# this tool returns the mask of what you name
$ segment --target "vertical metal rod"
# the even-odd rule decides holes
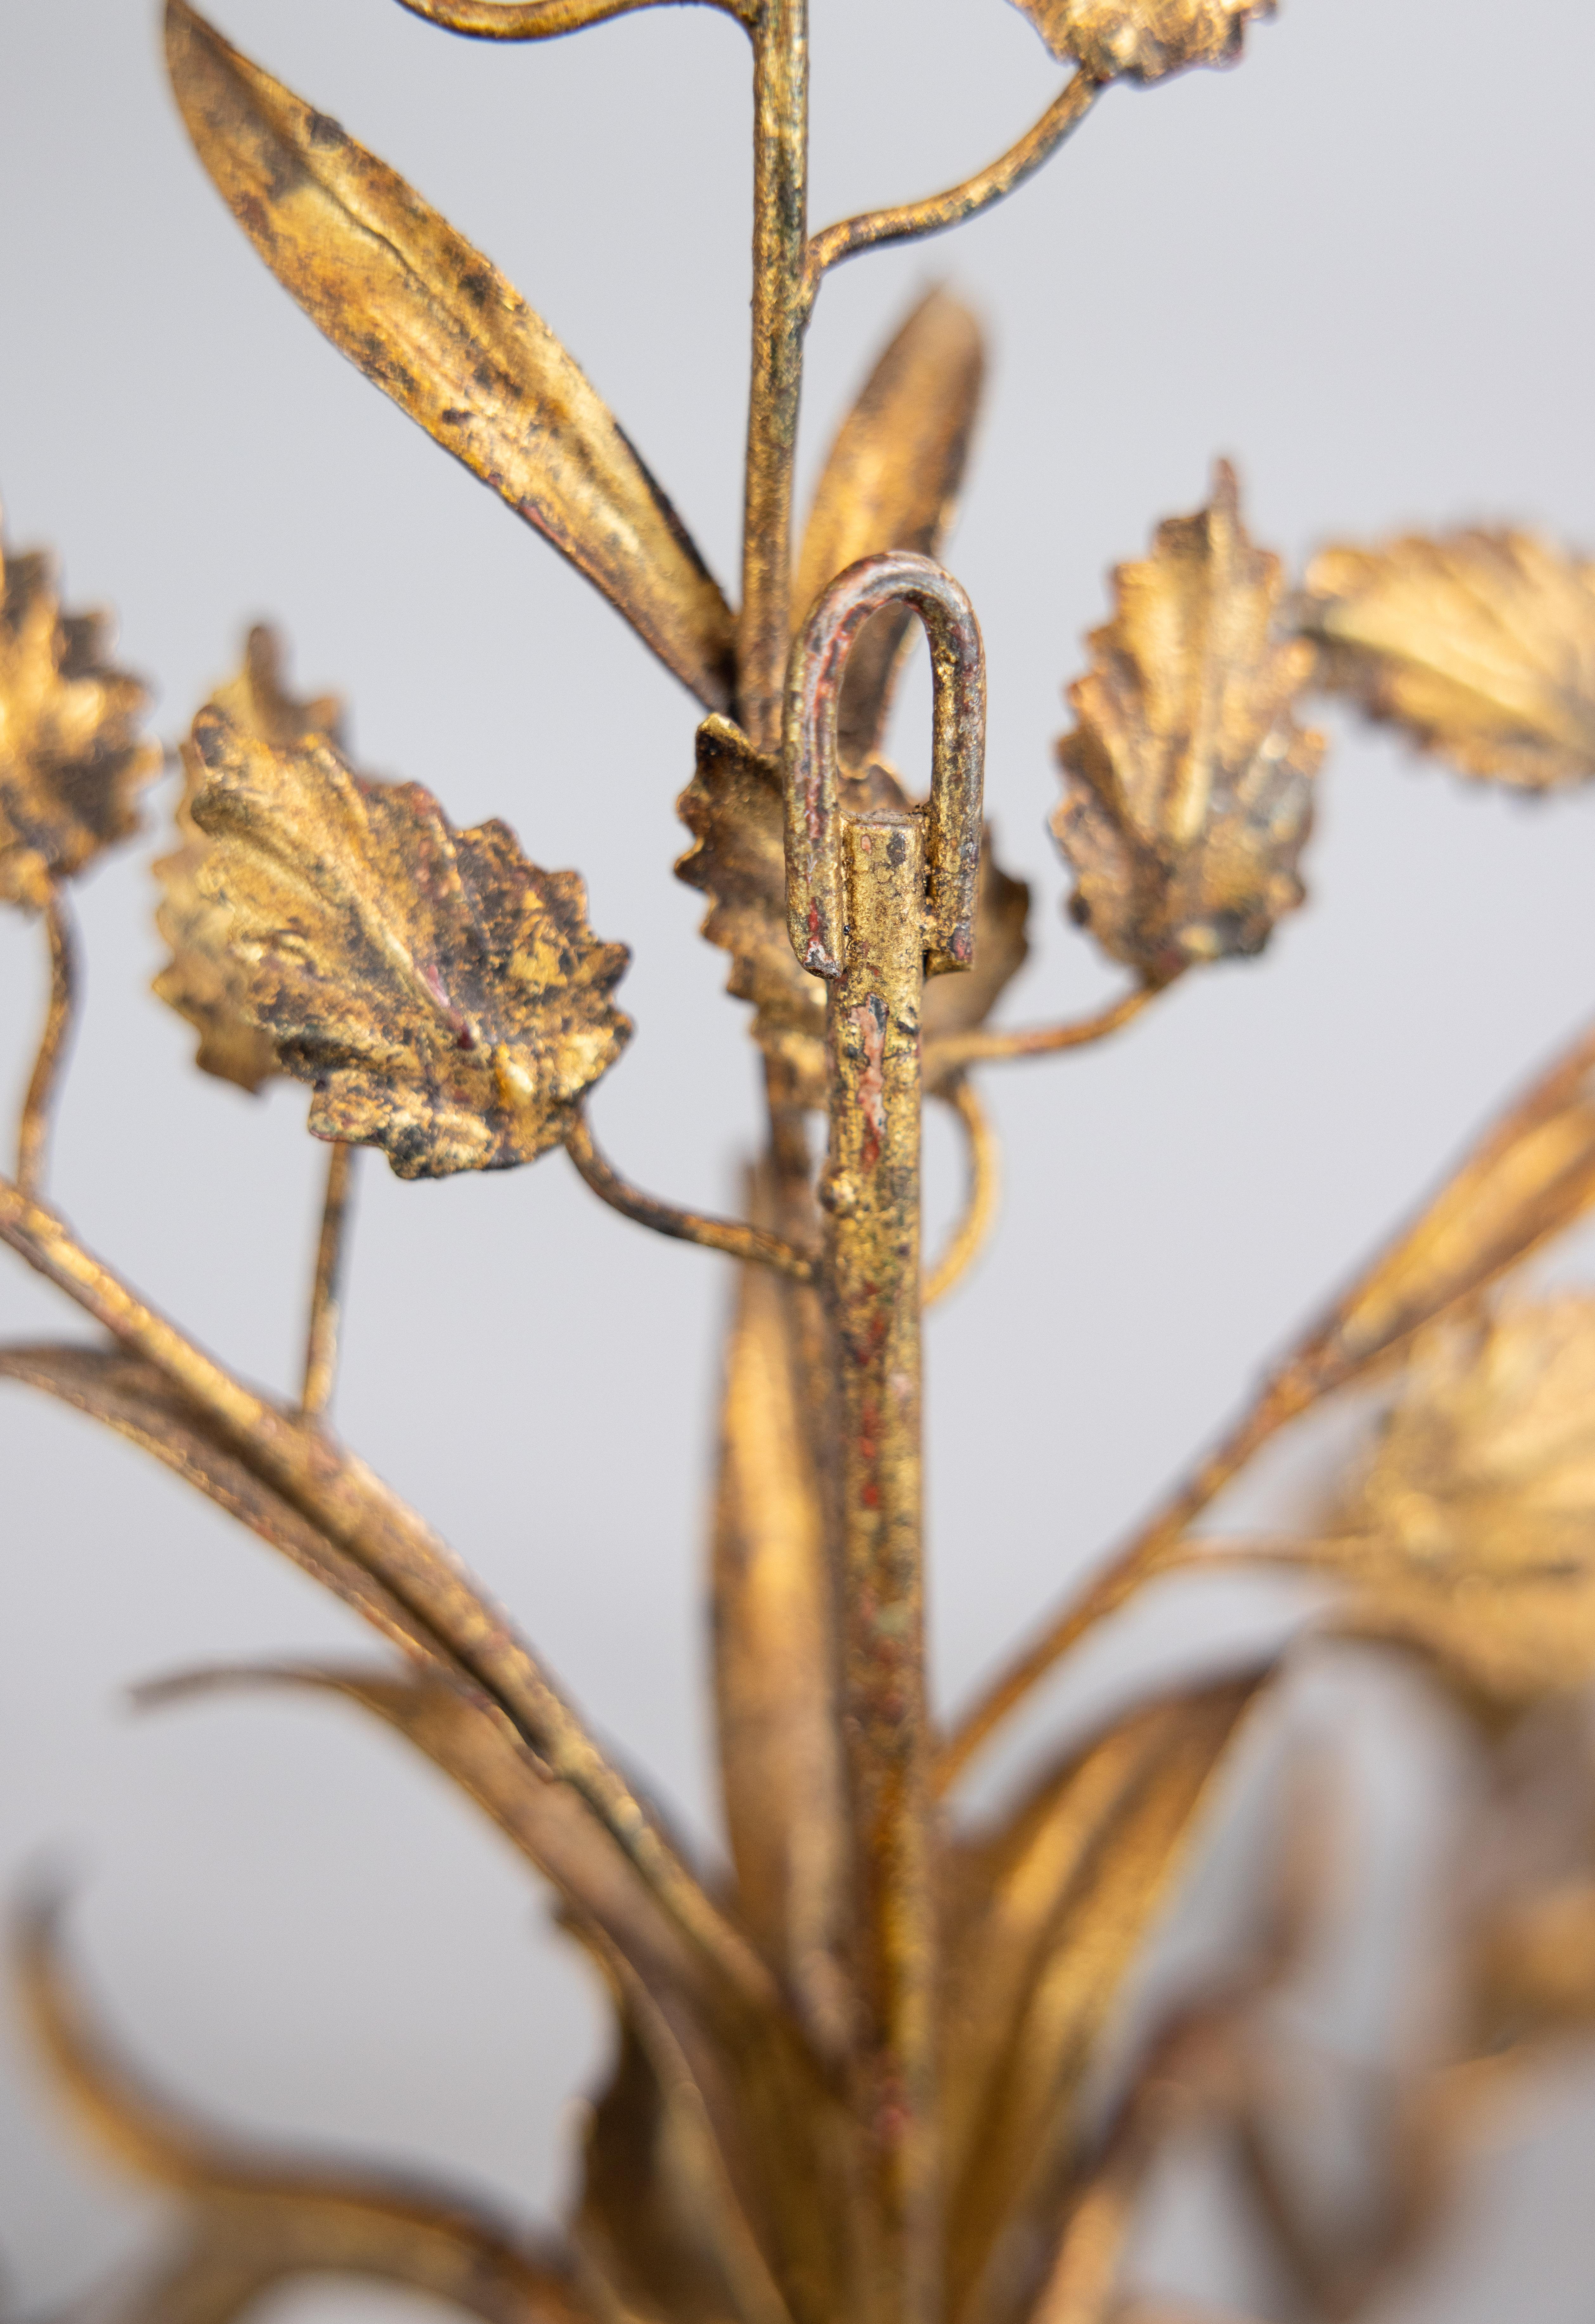
[[[337,1378],[345,1269],[352,1201],[353,1167],[356,1148],[339,1140],[331,1146],[309,1314],[301,1409],[308,1417],[323,1418],[329,1411]]]
[[[51,967],[51,987],[44,1028],[23,1109],[18,1135],[17,1185],[29,1199],[41,1199],[45,1184],[53,1104],[60,1074],[70,1046],[77,1001],[77,948],[71,912],[63,890],[52,889],[44,914]]]
[[[945,571],[922,558],[892,551],[852,566],[825,589],[794,642],[788,672],[783,745],[788,923],[797,959],[826,982],[830,1145],[818,1197],[830,1216],[821,1275],[837,1384],[839,1694],[850,1810],[858,2025],[852,2051],[857,2116],[866,2137],[870,2242],[860,2308],[876,2324],[938,2324],[942,2275],[935,2022],[937,1948],[924,1645],[921,1413],[920,1016],[925,975],[968,966],[973,957],[982,828],[985,673],[979,629],[966,595]],[[916,607],[930,636],[936,697],[932,781],[925,811],[844,814],[836,757],[836,709],[850,647],[872,613],[899,599]]]
[[[820,1196],[829,1213],[827,1291],[840,1372],[842,1500],[841,1689],[858,1888],[858,1975],[864,2021],[858,2061],[860,2113],[869,2138],[879,2236],[880,2313],[927,2321],[936,2314],[940,2271],[935,2129],[935,1914],[930,1857],[931,1796],[923,1639],[920,1339],[920,1028],[926,887],[924,823],[917,814],[843,818],[839,834],[848,945],[844,973],[828,988],[828,1036],[832,1079],[831,1144]]]
[[[751,368],[744,514],[742,597],[739,642],[738,715],[756,748],[772,752],[779,743],[782,689],[790,640],[791,548],[793,480],[805,332],[804,274],[807,217],[807,0],[768,0],[754,34],[754,204]]]

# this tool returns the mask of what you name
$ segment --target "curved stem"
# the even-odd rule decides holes
[[[487,1696],[549,1771],[585,1801],[670,1914],[741,1999],[768,2006],[773,1981],[747,1942],[702,1887],[502,1610],[489,1600],[429,1526],[361,1462],[313,1425],[263,1398],[150,1307],[74,1237],[61,1220],[0,1176],[0,1238],[117,1339],[156,1367],[244,1458],[251,1470],[388,1590],[435,1645],[438,1658]]]
[[[1076,73],[1032,128],[996,161],[962,183],[918,202],[862,214],[830,226],[808,243],[802,281],[806,312],[811,307],[821,279],[833,266],[867,249],[936,234],[954,226],[1008,196],[1047,160],[1092,108],[1102,85],[1083,73]]]
[[[1006,1031],[982,1028],[942,1038],[927,1045],[927,1074],[939,1084],[945,1076],[976,1062],[1000,1062],[1057,1053],[1089,1045],[1111,1035],[1139,1014],[1167,986],[1148,984],[1139,987],[1092,1017],[1054,1026]]]
[[[72,917],[64,889],[53,888],[44,916],[50,954],[51,988],[44,1028],[23,1105],[19,1130],[17,1183],[25,1193],[36,1196],[44,1186],[53,1101],[71,1041],[77,1002],[77,945]]]
[[[352,1195],[352,1176],[356,1148],[338,1140],[330,1148],[322,1220],[312,1291],[300,1409],[307,1418],[323,1418],[329,1410],[337,1376],[343,1299],[343,1278]]]
[[[945,1296],[958,1281],[979,1253],[995,1226],[1001,1199],[1000,1148],[990,1118],[972,1084],[961,1074],[940,1093],[960,1120],[965,1132],[968,1171],[966,1205],[947,1245],[924,1283],[923,1303],[927,1308]]]
[[[566,1141],[567,1149],[583,1180],[601,1199],[626,1217],[659,1233],[724,1252],[739,1259],[759,1261],[800,1283],[812,1283],[816,1274],[815,1259],[780,1238],[761,1229],[687,1212],[645,1194],[620,1176],[598,1151],[584,1114],[579,1114]]]
[[[509,41],[539,40],[558,37],[644,7],[664,5],[687,5],[688,0],[400,0],[400,5],[426,21],[467,37]],[[714,6],[750,27],[754,20],[751,0],[697,0],[697,4]]]

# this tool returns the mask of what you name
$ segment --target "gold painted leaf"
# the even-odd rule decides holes
[[[194,754],[184,756],[185,787],[175,816],[183,845],[152,866],[162,892],[156,922],[174,957],[153,981],[154,992],[194,1025],[201,1035],[195,1062],[203,1070],[254,1093],[278,1070],[272,1037],[251,1019],[244,997],[244,970],[226,950],[223,909],[200,893],[197,874],[209,845],[191,817],[191,795],[206,770]],[[261,624],[249,632],[242,669],[211,696],[210,706],[224,713],[245,733],[286,749],[318,733],[335,744],[342,740],[343,709],[336,695],[301,702],[289,693],[284,683],[282,642],[275,632]]]
[[[1079,724],[1058,746],[1066,792],[1052,827],[1077,878],[1070,912],[1114,956],[1160,983],[1195,963],[1259,952],[1280,918],[1304,900],[1295,864],[1310,828],[1323,738],[1296,725],[1293,706],[1314,667],[1312,648],[1274,633],[1283,594],[1278,559],[1254,548],[1240,520],[1236,477],[1222,463],[1208,508],[1159,526],[1150,559],[1115,571],[1115,619],[1093,634],[1093,669],[1067,691]]]
[[[702,934],[733,956],[727,990],[755,1005],[754,1036],[766,1053],[789,1067],[803,1102],[820,1111],[826,1105],[825,985],[798,966],[787,930],[782,791],[778,763],[760,755],[731,721],[713,716],[698,729],[696,772],[677,807],[696,844],[677,862],[677,876],[711,899]],[[1027,955],[1028,885],[1011,879],[996,865],[988,827],[982,855],[973,966],[966,973],[934,978],[926,987],[922,1019],[927,1088],[938,1087],[936,1042],[982,1024]],[[842,776],[841,802],[846,813],[905,807],[907,797],[890,769],[873,763],[860,776]]]
[[[365,1618],[380,1633],[411,1654],[430,1656],[436,1643],[396,1597],[245,1464],[235,1450],[217,1438],[205,1416],[185,1402],[156,1368],[124,1351],[65,1343],[0,1344],[0,1376],[37,1388],[106,1425],[161,1462]]]
[[[1595,778],[1595,567],[1521,530],[1470,530],[1434,540],[1411,536],[1374,549],[1332,548],[1311,565],[1300,611],[1302,628],[1319,643],[1321,681],[1468,774],[1535,792]]]
[[[1370,1369],[1443,1314],[1472,1297],[1554,1236],[1566,1230],[1595,1203],[1595,1030],[1586,1031],[1482,1138],[1413,1222],[1368,1269],[1306,1342],[1290,1366],[1311,1399]]]
[[[115,2314],[128,2324],[234,2324],[279,2284],[332,2274],[386,2282],[428,2293],[488,2324],[590,2324],[591,2315],[567,2254],[494,2214],[463,2190],[428,2183],[416,2175],[309,2162],[293,2154],[256,2149],[183,2113],[117,2056],[95,2022],[61,1956],[56,1906],[34,1906],[22,1927],[18,1967],[27,2021],[60,2092],[97,2142],[140,2177],[180,2197],[180,2227],[167,2247],[134,2284],[119,2286]]]
[[[327,337],[432,436],[557,546],[626,617],[665,663],[710,708],[730,701],[734,624],[728,607],[672,509],[567,350],[499,272],[387,166],[235,50],[182,0],[167,0],[166,46],[172,87],[199,157],[262,257]]]
[[[950,2307],[972,2324],[1014,2324],[1036,2296],[1083,2134],[1077,2097],[1100,2036],[1180,1867],[1206,1792],[1267,1673],[1169,1697],[1129,1713],[1042,1780],[998,1829],[954,1849],[949,1868],[944,2121],[950,2209]]]
[[[835,576],[862,557],[894,549],[938,557],[951,526],[982,388],[984,365],[981,329],[972,313],[938,288],[917,305],[879,360],[831,447],[803,539],[792,596],[794,626],[800,626],[817,597]],[[883,610],[863,627],[849,655],[838,711],[838,752],[843,766],[861,770],[880,749],[894,684],[917,625],[908,605]]]
[[[1248,22],[1274,14],[1277,0],[1015,0],[1034,23],[1052,53],[1061,60],[1074,60],[1093,78],[1104,81],[1120,76],[1148,82],[1189,66],[1230,64],[1240,56]]]
[[[1415,1645],[1481,1701],[1509,1710],[1584,1685],[1595,1674],[1595,1297],[1567,1295],[1534,1304],[1512,1305],[1490,1318],[1440,1325],[1418,1341],[1366,1469],[1340,1501],[1322,1537],[1305,1547],[1304,1563],[1340,1574],[1352,1586],[1344,1626],[1358,1634]]]
[[[102,614],[64,615],[56,592],[52,561],[41,551],[7,557],[0,549],[0,901],[42,910],[56,882],[81,872],[106,848],[137,831],[136,795],[161,770],[161,748],[137,733],[150,697],[143,683],[109,665],[109,619]]]
[[[319,1137],[382,1146],[397,1175],[411,1178],[527,1162],[563,1140],[582,1095],[618,1056],[632,1028],[609,999],[628,959],[623,946],[599,944],[585,925],[585,886],[575,872],[545,873],[529,862],[502,822],[454,831],[431,796],[419,786],[379,783],[357,776],[321,735],[279,746],[208,706],[198,715],[188,751],[190,817],[207,844],[193,882],[208,912],[198,932],[224,961],[228,996],[272,1038],[279,1068],[315,1086],[309,1124]]]
[[[847,1871],[848,1821],[834,1715],[834,1655],[826,1524],[814,1416],[825,1335],[817,1295],[758,1265],[741,1268],[734,1316],[726,1346],[714,1537],[714,1646],[720,1775],[741,1918],[790,1994],[810,2038],[825,2056],[841,2055],[851,2022],[847,1982],[841,1964],[851,1910]],[[781,1231],[765,1177],[756,1178],[747,1215],[754,1222]]]

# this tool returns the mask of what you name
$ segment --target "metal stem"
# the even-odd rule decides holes
[[[830,1215],[825,1284],[840,1370],[842,1517],[841,1688],[858,1893],[858,1975],[864,2021],[858,2061],[858,2102],[873,2163],[883,2313],[911,2319],[934,2314],[937,2284],[934,2015],[935,1963],[921,1546],[920,1163],[920,1029],[926,878],[923,820],[913,813],[843,819],[840,835],[848,942],[845,972],[828,989],[828,1042],[833,1068],[830,1150],[820,1196]]]
[[[745,491],[742,597],[739,642],[738,713],[742,725],[758,750],[773,753],[779,742],[783,682],[789,643],[793,477],[803,360],[807,147],[807,0],[769,0],[754,35],[754,184],[752,348]]]
[[[816,1270],[813,1257],[776,1235],[755,1227],[686,1211],[642,1193],[620,1176],[596,1148],[584,1113],[579,1115],[566,1140],[567,1149],[584,1182],[606,1204],[634,1222],[667,1236],[725,1252],[738,1259],[762,1263],[800,1283],[812,1283]]]
[[[76,936],[70,909],[64,890],[54,888],[44,913],[51,966],[51,987],[44,1027],[23,1109],[18,1133],[17,1185],[26,1195],[38,1199],[45,1185],[53,1104],[74,1030],[78,987]]]
[[[308,1418],[324,1418],[330,1407],[337,1375],[355,1147],[339,1140],[331,1146],[309,1316],[301,1408]]]

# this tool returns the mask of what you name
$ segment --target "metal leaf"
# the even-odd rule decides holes
[[[1312,824],[1314,779],[1323,756],[1323,738],[1295,724],[1293,704],[1313,673],[1311,649],[1274,636],[1283,593],[1278,559],[1254,548],[1241,522],[1234,473],[1221,462],[1208,508],[1159,526],[1151,559],[1116,570],[1114,621],[1091,636],[1094,667],[1067,695],[1080,724],[1059,747],[1066,792],[1052,827],[1078,879],[1070,911],[1111,954],[1153,982],[1165,982],[1193,964],[1260,951],[1279,918],[1304,900],[1295,866]]]
[[[152,866],[162,891],[156,926],[173,951],[171,962],[153,981],[154,992],[194,1025],[201,1035],[195,1060],[199,1068],[254,1093],[278,1070],[272,1038],[248,1015],[242,968],[226,951],[224,910],[200,892],[197,877],[209,844],[192,819],[192,796],[207,772],[194,753],[184,756],[185,788],[175,816],[183,845]],[[341,744],[344,708],[336,695],[301,702],[288,692],[283,679],[283,642],[273,630],[259,624],[249,632],[242,669],[210,696],[210,706],[222,712],[240,729],[270,744],[289,748],[315,733]]]
[[[1104,81],[1120,76],[1148,82],[1192,65],[1226,65],[1240,56],[1248,21],[1274,14],[1277,0],[1015,0],[1035,23],[1055,57],[1075,60],[1092,78]]]
[[[1369,1369],[1429,1323],[1486,1288],[1494,1279],[1573,1223],[1595,1201],[1595,1029],[1585,1033],[1481,1139],[1413,1222],[1356,1282],[1292,1360],[1288,1373],[1301,1382],[1305,1402]]]
[[[53,1343],[0,1345],[0,1377],[34,1387],[103,1423],[159,1460],[361,1614],[382,1634],[410,1652],[429,1657],[438,1651],[435,1641],[398,1599],[247,1466],[152,1366],[119,1350]]]
[[[309,1123],[318,1136],[382,1146],[397,1175],[410,1178],[524,1163],[562,1142],[581,1097],[620,1053],[632,1028],[608,999],[628,960],[624,946],[599,944],[585,925],[585,886],[575,872],[545,873],[529,862],[502,822],[456,832],[419,786],[374,783],[357,776],[320,735],[281,748],[209,707],[198,714],[188,750],[190,817],[207,844],[191,876],[206,918],[187,924],[190,945],[202,936],[226,981],[228,1001],[272,1038],[278,1065],[315,1088]]]
[[[729,703],[734,623],[723,597],[668,503],[601,400],[561,344],[499,272],[385,165],[233,48],[182,0],[167,0],[166,49],[172,86],[199,157],[261,255],[327,337],[402,408],[585,572],[705,706]]]
[[[331,2164],[256,2150],[180,2112],[171,2100],[154,2094],[113,2051],[95,2024],[60,1957],[56,1908],[44,1904],[31,1912],[22,1931],[19,1968],[26,2015],[61,2094],[98,2143],[137,2175],[180,2196],[182,2224],[170,2248],[116,2308],[126,2324],[232,2324],[272,2288],[299,2277],[334,2274],[374,2279],[429,2293],[489,2324],[589,2324],[590,2315],[565,2255],[489,2212],[473,2198],[409,2176]]]
[[[443,1673],[286,1666],[204,1671],[143,1690],[145,1702],[179,1700],[207,1690],[285,1685],[330,1692],[356,1703],[393,1728],[477,1803],[559,1895],[567,1925],[598,1961],[618,2000],[623,2030],[620,2071],[628,2071],[625,2041],[641,2039],[662,2087],[657,2128],[674,2155],[675,2183],[648,2195],[656,2226],[661,2203],[683,2235],[689,2217],[697,2256],[722,2286],[740,2287],[729,2311],[746,2324],[784,2324],[770,2269],[801,2266],[834,2285],[843,2280],[835,2246],[845,2215],[836,2180],[848,2170],[851,2127],[783,2015],[751,2009],[668,1915],[622,1851],[568,1785],[551,1780],[504,1719],[481,1694]],[[630,2192],[597,2259],[606,2268],[647,2223],[623,2215],[644,2193],[628,2179]],[[621,2171],[609,2143],[642,2135],[647,2122],[604,2132],[604,2172]]]
[[[1337,1628],[1414,1646],[1477,1702],[1507,1711],[1584,1687],[1595,1674],[1595,1299],[1572,1296],[1507,1308],[1494,1318],[1442,1323],[1417,1340],[1371,1454],[1314,1537],[1262,1550],[1266,1561],[1336,1576],[1348,1590]]]
[[[1470,530],[1434,540],[1411,536],[1374,549],[1337,547],[1322,554],[1310,568],[1299,615],[1302,627],[1321,647],[1321,681],[1468,774],[1536,792],[1595,778],[1595,567],[1525,532]]]
[[[894,549],[938,557],[953,520],[982,385],[984,361],[980,327],[969,310],[938,288],[921,300],[883,353],[831,447],[802,542],[792,598],[796,627],[834,576],[862,557]],[[843,764],[860,770],[880,746],[894,684],[917,626],[908,607],[899,604],[874,617],[863,629],[850,655],[838,709],[837,745]]]
[[[782,792],[779,766],[760,755],[731,721],[713,716],[697,732],[697,769],[677,809],[696,843],[676,864],[677,875],[711,898],[701,933],[733,955],[728,991],[755,1005],[754,1036],[765,1053],[788,1068],[803,1102],[822,1111],[826,1102],[825,985],[798,966],[788,933]],[[927,1089],[939,1087],[936,1042],[982,1024],[1028,954],[1028,887],[1004,873],[995,862],[989,826],[982,849],[973,964],[966,974],[934,978],[925,988],[922,1020]],[[848,812],[904,807],[907,798],[890,770],[877,764],[841,783],[842,806]]]
[[[52,560],[41,552],[6,557],[0,550],[0,902],[42,910],[56,882],[81,872],[106,848],[137,831],[136,794],[161,770],[161,745],[137,739],[149,693],[140,681],[109,665],[109,619],[102,614],[63,615],[56,591]]]
[[[973,2324],[1006,2324],[1027,2310],[1080,2148],[1079,2085],[1098,2038],[1182,1861],[1207,1789],[1268,1674],[1166,1697],[1119,1721],[1041,1782],[995,1832],[958,1848],[951,1858],[944,2116],[950,2216],[949,2307]]]
[[[795,2000],[809,2034],[825,2054],[838,2054],[848,2029],[847,1987],[841,1960],[848,1918],[846,1812],[834,1715],[834,1661],[826,1523],[811,1417],[825,1329],[816,1296],[759,1266],[742,1268],[726,1351],[714,1536],[715,1668],[720,1772],[741,1915]],[[749,1215],[774,1226],[766,1186],[756,1183]]]

